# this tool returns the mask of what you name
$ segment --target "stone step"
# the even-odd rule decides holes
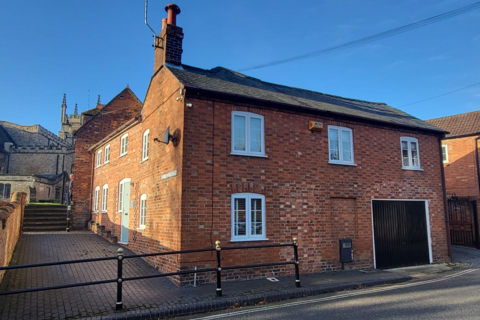
[[[25,212],[23,226],[23,231],[57,231],[66,229],[66,223],[67,207],[64,205],[29,205],[25,207]]]
[[[60,210],[55,210],[50,209],[46,210],[25,210],[25,215],[43,214],[46,213],[60,214],[62,213],[66,214],[67,210],[66,209]]]
[[[65,212],[33,212],[29,213],[25,213],[24,217],[33,217],[50,216],[65,216],[68,214]]]
[[[23,227],[23,231],[61,231],[59,230],[64,231],[66,230],[66,225],[61,226],[25,226]]]
[[[26,205],[25,209],[28,210],[43,210],[47,209],[60,210],[66,210],[68,206],[64,205]]]
[[[29,226],[51,226],[62,225],[66,225],[66,218],[65,220],[49,221],[32,221],[26,222],[24,223],[24,227]]]
[[[24,222],[41,221],[51,221],[62,220],[66,220],[66,215],[61,215],[63,216],[48,216],[24,217]]]

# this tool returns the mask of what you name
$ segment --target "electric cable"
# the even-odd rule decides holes
[[[406,32],[443,20],[474,10],[480,7],[480,2],[477,2],[470,5],[463,7],[419,21],[369,36],[351,41],[327,48],[318,50],[308,53],[292,57],[261,64],[237,70],[240,72],[264,68],[273,66],[293,61],[307,58],[356,46],[389,37]]]
[[[397,108],[399,108],[412,105],[426,101],[434,99],[451,94],[474,86],[480,85],[480,81],[476,83],[472,84],[465,87],[460,88],[446,93],[435,96],[421,100],[413,102],[398,106]]]

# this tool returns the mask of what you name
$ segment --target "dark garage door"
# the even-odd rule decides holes
[[[424,201],[373,201],[373,215],[375,247],[376,267],[382,269],[426,264],[430,263],[429,255],[427,225]]]

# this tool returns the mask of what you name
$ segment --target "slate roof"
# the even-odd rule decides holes
[[[377,103],[345,98],[312,91],[265,82],[222,67],[218,67],[208,70],[182,65],[183,69],[166,66],[180,82],[187,88],[201,90],[270,102],[301,108],[305,108],[347,116],[355,117],[400,126],[426,130],[444,134],[443,130],[388,105],[384,103]]]
[[[480,133],[480,111],[475,111],[473,112],[465,113],[461,114],[428,120],[425,121],[429,123],[450,132],[446,137],[449,138],[458,136],[479,135]]]
[[[17,146],[17,145],[6,129],[1,125],[0,126],[0,150],[3,150],[4,148],[4,143],[6,142],[10,142]]]

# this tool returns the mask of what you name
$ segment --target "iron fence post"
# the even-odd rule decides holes
[[[297,287],[301,287],[301,285],[299,275],[299,268],[298,249],[298,240],[295,236],[293,239],[294,256],[295,268],[295,278],[296,278],[295,282],[295,286]]]
[[[216,244],[216,248],[217,268],[217,272],[216,270],[217,276],[217,284],[216,295],[217,297],[221,297],[222,296],[221,277],[221,252],[220,241],[217,240],[215,243]]]
[[[71,209],[69,193],[69,186],[67,186],[66,189],[66,195],[67,213],[66,221],[67,223],[66,232],[69,232],[70,218]]]
[[[116,310],[122,310],[123,306],[122,297],[122,285],[123,279],[122,281],[123,265],[123,250],[124,249],[120,248],[117,250],[118,254],[118,258],[117,256],[118,261],[117,276],[117,295]]]

